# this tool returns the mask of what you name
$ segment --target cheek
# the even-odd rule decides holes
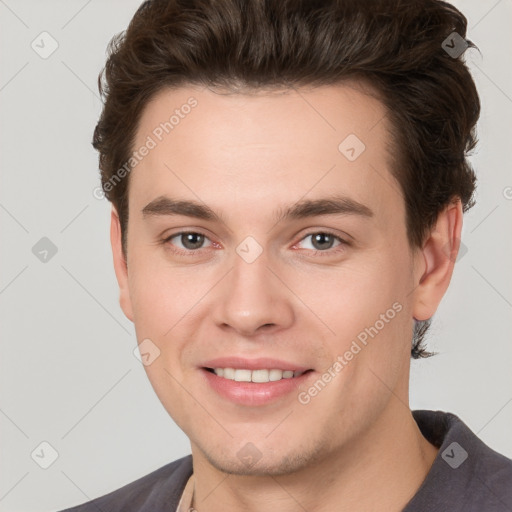
[[[151,330],[156,330],[157,335],[162,336],[170,329],[193,308],[208,289],[208,274],[193,267],[173,267],[167,263],[163,256],[156,257],[150,251],[146,253],[142,252],[132,257],[129,279],[130,294],[133,305],[135,325],[144,327]]]
[[[157,390],[160,383],[164,389],[168,389],[170,384],[166,369],[178,378],[193,359],[195,344],[189,342],[198,337],[198,330],[202,324],[200,317],[208,317],[208,312],[205,308],[205,300],[218,278],[213,268],[209,269],[196,267],[172,267],[161,255],[157,259],[151,254],[146,254],[142,254],[133,258],[129,285],[133,308],[135,328],[138,342],[148,339],[155,344],[160,354],[154,365],[144,367],[152,384]]]
[[[321,317],[327,316],[332,323],[343,327],[338,334],[345,332],[347,327],[361,325],[375,322],[381,313],[385,313],[396,301],[403,302],[407,283],[406,277],[407,271],[403,263],[395,263],[395,259],[390,255],[378,254],[376,250],[373,254],[367,254],[359,259],[355,257],[335,268],[316,273],[310,272],[307,279],[301,279],[302,276],[296,276],[296,286],[301,292],[303,297],[307,297],[307,303],[318,312]]]
[[[182,426],[194,404],[187,402],[187,395],[183,393],[179,383],[183,381],[184,376],[182,365],[187,336],[183,336],[182,330],[189,315],[193,313],[193,306],[201,296],[199,287],[180,271],[169,267],[147,254],[133,256],[129,283],[134,315],[134,322],[138,343],[149,343],[149,351],[155,359],[149,364],[143,366],[150,383],[165,409],[174,419],[178,425]]]
[[[339,356],[348,351],[347,356],[351,360],[367,360],[376,361],[380,366],[380,361],[388,361],[392,358],[401,359],[404,351],[404,340],[411,326],[408,298],[408,261],[403,257],[399,260],[396,254],[375,251],[362,259],[348,263],[335,271],[330,271],[303,282],[298,295],[308,299],[304,301],[318,316],[329,329],[325,339],[330,357],[333,361]]]

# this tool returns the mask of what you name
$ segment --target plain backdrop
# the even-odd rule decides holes
[[[0,378],[1,477],[0,484],[0,511],[18,512],[59,510],[113,490],[191,451],[187,439],[162,408],[132,350],[137,346],[133,327],[120,310],[109,240],[109,203],[93,195],[99,184],[97,155],[90,143],[101,106],[97,89],[97,76],[104,63],[107,43],[113,35],[125,29],[140,1],[59,0],[0,0],[0,80],[1,180],[0,203],[1,248],[0,296],[2,347]],[[456,266],[451,285],[437,313],[429,337],[429,346],[440,353],[435,358],[412,362],[411,407],[455,412],[490,447],[512,458],[512,345],[511,341],[512,299],[512,178],[510,162],[512,103],[512,73],[510,64],[512,0],[462,0],[454,3],[469,17],[469,36],[482,50],[465,53],[483,100],[478,149],[471,159],[479,178],[476,206],[466,215],[462,239],[465,249]],[[39,466],[52,459],[52,449],[59,455],[47,470]],[[45,59],[40,55],[57,44],[57,49]],[[46,263],[38,251],[48,250]]]

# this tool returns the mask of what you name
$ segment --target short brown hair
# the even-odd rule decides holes
[[[128,178],[111,182],[130,159],[140,117],[149,100],[163,89],[195,84],[240,91],[240,84],[246,89],[284,89],[306,86],[331,85],[353,78],[371,85],[387,109],[395,151],[392,172],[400,186],[405,202],[408,239],[411,247],[421,247],[441,210],[455,198],[460,198],[465,212],[473,205],[476,177],[465,155],[476,145],[475,127],[480,111],[480,102],[474,82],[463,60],[444,50],[442,42],[455,32],[458,41],[468,46],[475,46],[465,39],[468,20],[451,4],[436,0],[146,0],[138,9],[125,32],[114,36],[109,45],[107,62],[98,79],[99,90],[105,104],[94,133],[93,146],[98,150],[103,190],[118,212],[122,231],[123,249],[126,255],[126,230],[128,219]],[[431,356],[421,345],[429,324],[429,320],[416,323],[411,354],[415,358]]]

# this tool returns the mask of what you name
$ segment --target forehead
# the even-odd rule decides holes
[[[396,200],[400,190],[390,173],[390,141],[385,108],[378,99],[364,92],[355,83],[306,89],[295,89],[247,94],[230,94],[194,86],[162,91],[146,106],[140,120],[133,149],[137,151],[144,146],[151,147],[130,174],[130,205],[134,200],[140,205],[165,194],[199,198],[220,209],[228,208],[227,197],[233,206],[291,203],[306,195],[310,198],[340,192],[364,203],[371,202],[374,209],[384,208],[387,202]]]

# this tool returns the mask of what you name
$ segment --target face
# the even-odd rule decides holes
[[[414,308],[415,259],[407,241],[404,200],[390,172],[390,141],[384,106],[352,84],[295,91],[229,95],[193,86],[159,93],[147,106],[140,121],[134,148],[151,147],[130,173],[126,268],[117,257],[116,270],[121,286],[121,304],[126,315],[134,321],[138,342],[147,348],[147,374],[163,406],[191,440],[193,453],[223,471],[242,474],[279,474],[299,470],[344,447],[368,430],[389,406],[393,392],[407,402],[407,387]],[[113,244],[119,249],[119,225],[113,216]]]

